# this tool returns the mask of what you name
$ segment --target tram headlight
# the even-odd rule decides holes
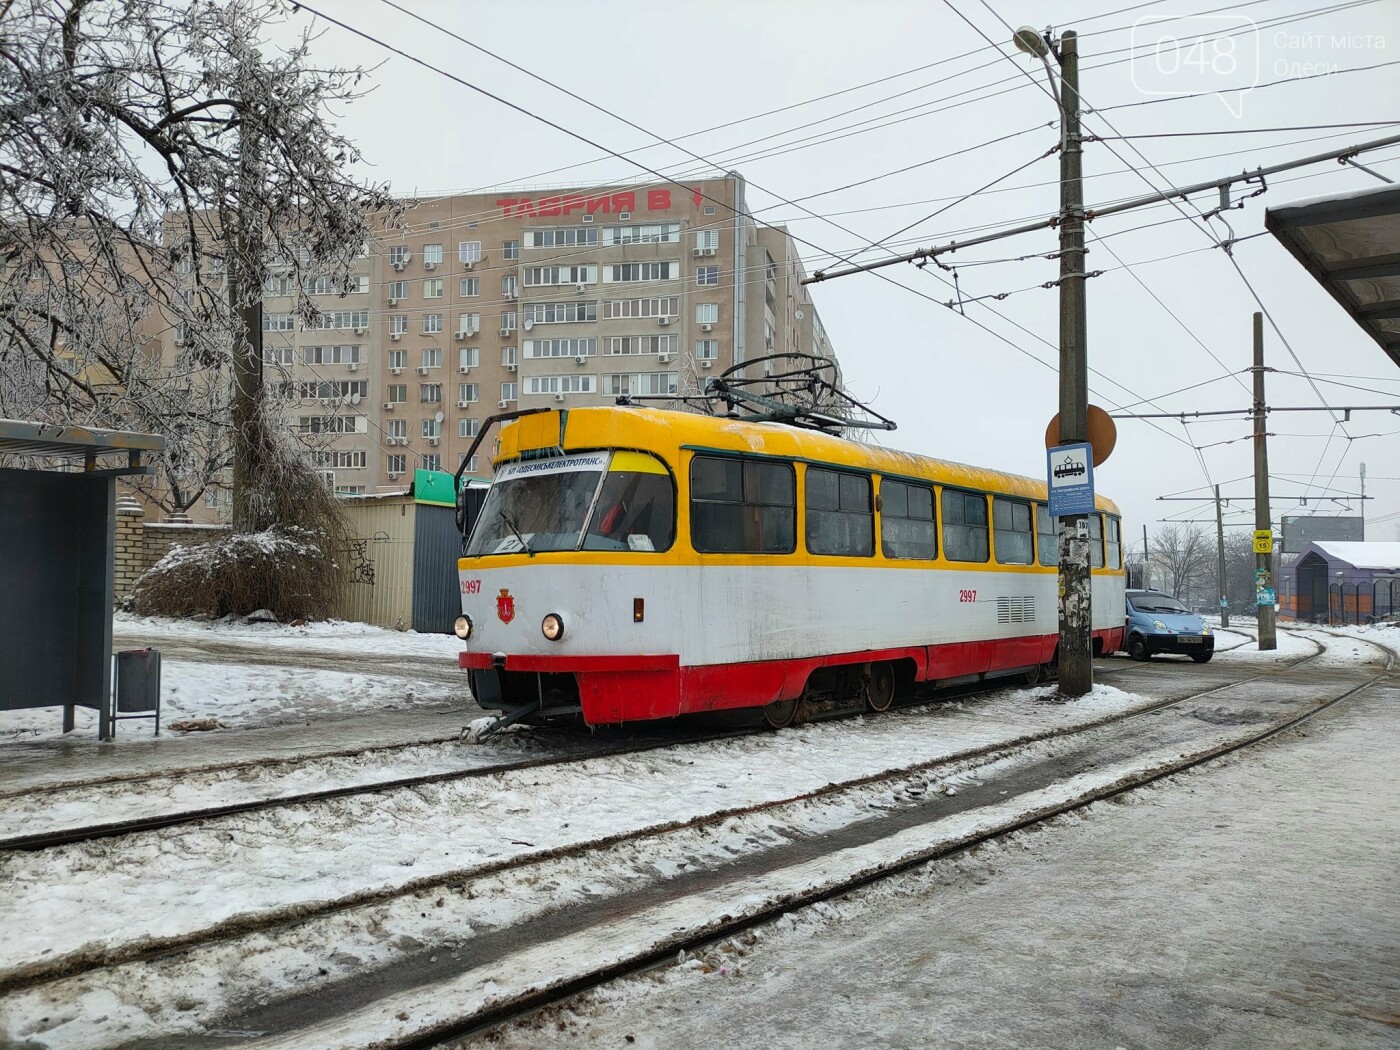
[[[563,638],[564,632],[564,626],[561,616],[552,612],[543,619],[541,627],[544,638],[555,642]]]
[[[454,632],[458,638],[465,641],[471,636],[473,626],[471,620],[466,615],[459,615],[454,622]]]

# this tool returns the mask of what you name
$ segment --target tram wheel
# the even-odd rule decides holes
[[[791,726],[795,720],[800,703],[800,699],[772,701],[763,708],[763,722],[769,729],[778,730]]]
[[[864,693],[866,706],[870,711],[878,713],[889,710],[894,698],[896,685],[894,670],[889,663],[878,663],[872,666],[869,680],[865,684]]]

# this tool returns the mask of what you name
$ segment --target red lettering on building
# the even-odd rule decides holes
[[[671,206],[671,195],[669,190],[665,189],[649,190],[647,196],[647,204],[648,210],[669,210]]]
[[[511,208],[518,204],[518,199],[510,198],[508,199],[498,199],[495,203],[502,208],[503,214],[502,218],[509,218],[511,214]]]
[[[562,211],[565,216],[574,211],[579,210],[585,207],[585,198],[580,195],[570,195],[562,198]]]
[[[636,210],[636,196],[635,191],[625,191],[612,194],[612,207],[614,211],[619,212]]]
[[[704,198],[700,189],[696,188],[692,192],[692,199],[694,206],[699,208]]]
[[[517,217],[525,215],[534,217],[537,214],[534,202],[529,198],[524,198],[519,201],[515,214]]]
[[[538,205],[538,212],[539,216],[546,217],[561,216],[562,212],[559,196],[541,198]]]
[[[610,210],[611,197],[606,194],[600,196],[588,198],[586,205],[587,213],[592,214],[600,210],[605,213]]]

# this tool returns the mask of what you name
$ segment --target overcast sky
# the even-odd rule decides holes
[[[1005,24],[1080,30],[1083,95],[1089,134],[1178,136],[1088,143],[1083,162],[1090,205],[1280,162],[1400,132],[1400,3],[1260,0],[1220,11],[1208,0],[1045,2],[932,2],[602,0],[500,4],[389,0],[313,0],[310,6],[618,153],[656,142],[617,117],[671,139],[726,124],[680,143],[713,166],[663,144],[633,156],[666,175],[735,169],[749,181],[749,205],[760,220],[788,225],[811,272],[863,249],[859,262],[880,258],[884,239],[901,252],[1052,214],[1058,209],[1055,102],[1020,71],[1045,76],[1039,62],[1013,51]],[[820,284],[813,293],[852,390],[900,426],[882,442],[908,451],[1043,476],[1045,427],[1057,408],[1058,291],[1038,287],[1058,276],[1058,260],[990,261],[1055,251],[1058,235],[1049,229],[950,255],[965,299],[1015,293],[950,309],[952,273],[901,266]],[[1227,232],[1192,209],[1157,205],[1091,224],[1089,268],[1109,271],[1087,283],[1091,402],[1110,410],[1185,412],[1248,408],[1253,296],[1214,240]],[[330,63],[374,65],[375,90],[342,115],[377,177],[402,194],[631,179],[646,173],[433,71],[325,22],[317,53]],[[1265,323],[1270,405],[1400,405],[1400,371],[1269,234],[1235,246],[1237,263],[1292,349]],[[1226,522],[1252,523],[1251,424],[1243,417],[1205,422],[1119,420],[1117,449],[1098,472],[1098,489],[1121,504],[1130,542],[1165,518],[1214,520],[1210,503],[1157,502],[1157,496],[1208,494],[1213,483],[1231,500]],[[1271,416],[1272,514],[1357,512],[1325,497],[1358,491],[1359,465],[1367,464],[1367,539],[1400,540],[1400,415],[1356,412],[1347,424],[1321,412]],[[1261,232],[1265,207],[1381,184],[1370,175],[1331,161],[1269,178],[1267,192],[1227,215],[1236,238]],[[618,115],[604,114],[403,13],[408,10]],[[1362,156],[1360,161],[1400,180],[1400,146]],[[1151,43],[1166,34],[1206,43],[1159,56]],[[1252,90],[1178,100],[1170,96],[1254,85]],[[1266,131],[1365,121],[1378,126]],[[1214,191],[1193,199],[1201,212],[1220,203]],[[960,198],[1026,164],[990,191]]]

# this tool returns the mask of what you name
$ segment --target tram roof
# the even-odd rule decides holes
[[[568,449],[617,447],[656,450],[688,448],[757,453],[791,459],[856,467],[886,474],[928,479],[945,484],[1045,500],[1047,487],[1043,480],[866,444],[783,423],[750,421],[679,411],[632,406],[606,406],[572,409],[527,417],[503,429],[499,460],[515,459],[521,452],[563,444]],[[1120,513],[1116,504],[1106,497],[1096,496],[1096,507],[1110,513]],[[531,434],[549,435],[547,440],[530,441]]]

